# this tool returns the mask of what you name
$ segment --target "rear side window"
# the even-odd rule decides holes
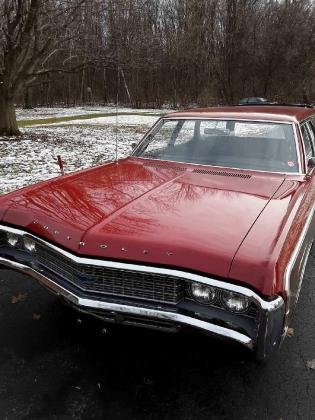
[[[315,147],[315,132],[314,127],[311,121],[308,121],[306,124],[308,128],[310,134],[312,146],[313,148],[313,155],[314,157]]]
[[[311,134],[308,127],[307,128],[307,124],[303,124],[301,127],[303,141],[304,143],[305,153],[307,158],[310,158],[313,154],[313,148]]]

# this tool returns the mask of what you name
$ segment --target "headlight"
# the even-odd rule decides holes
[[[24,248],[28,251],[31,252],[35,252],[36,250],[36,245],[35,241],[29,238],[25,237],[23,239]]]
[[[11,247],[15,247],[18,244],[19,240],[19,236],[13,233],[9,233],[8,231],[7,236],[7,242]]]
[[[241,313],[246,311],[247,310],[249,305],[249,301],[247,297],[239,294],[237,293],[227,291],[223,291],[221,294],[221,299],[224,306],[228,309],[233,312]]]
[[[191,291],[191,294],[194,299],[200,303],[204,304],[208,304],[213,302],[216,298],[216,289],[213,287],[202,284],[196,283],[192,283],[190,287]]]

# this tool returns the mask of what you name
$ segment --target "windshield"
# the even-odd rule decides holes
[[[135,150],[134,155],[140,157],[198,164],[278,172],[298,172],[298,160],[292,124],[262,122],[258,121],[219,120],[207,119],[203,120],[183,119],[162,119],[157,125],[143,140]]]

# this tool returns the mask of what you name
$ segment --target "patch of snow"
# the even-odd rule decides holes
[[[315,370],[315,359],[308,361],[307,362],[307,367],[312,370]]]
[[[113,106],[89,106],[79,107],[57,108],[39,108],[27,109],[17,108],[16,111],[17,120],[29,120],[49,118],[56,118],[61,117],[83,115],[87,115],[99,113],[111,113],[116,112],[116,108],[113,104]],[[125,107],[119,107],[118,110],[120,112],[128,112],[129,114],[138,113],[154,113],[158,114],[162,112],[170,112],[171,110],[166,108],[162,110],[160,109],[137,109]]]
[[[115,143],[116,133],[115,126],[109,124],[105,126],[96,126],[73,125],[61,127],[49,125],[24,128],[22,139],[7,140],[0,138],[0,195],[28,185],[60,175],[59,168],[57,164],[57,155],[61,155],[65,163],[65,169],[66,173],[97,165],[115,158]],[[145,123],[136,116],[136,122],[126,125],[120,124],[117,131],[118,145],[118,157],[123,157],[131,153],[131,144],[140,140],[144,134],[151,126],[152,118]]]

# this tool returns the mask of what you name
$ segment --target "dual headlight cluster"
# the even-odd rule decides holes
[[[10,247],[20,249],[21,247],[25,250],[32,253],[36,252],[36,244],[34,240],[28,237],[22,237],[13,233],[8,232],[6,235],[6,239],[7,243]]]
[[[247,297],[238,293],[233,292],[226,290],[222,290],[218,288],[211,286],[206,285],[199,283],[192,283],[190,286],[190,294],[193,299],[199,303],[209,305],[217,305],[222,306],[226,309],[232,312],[239,313],[246,312],[249,307],[250,302]]]

